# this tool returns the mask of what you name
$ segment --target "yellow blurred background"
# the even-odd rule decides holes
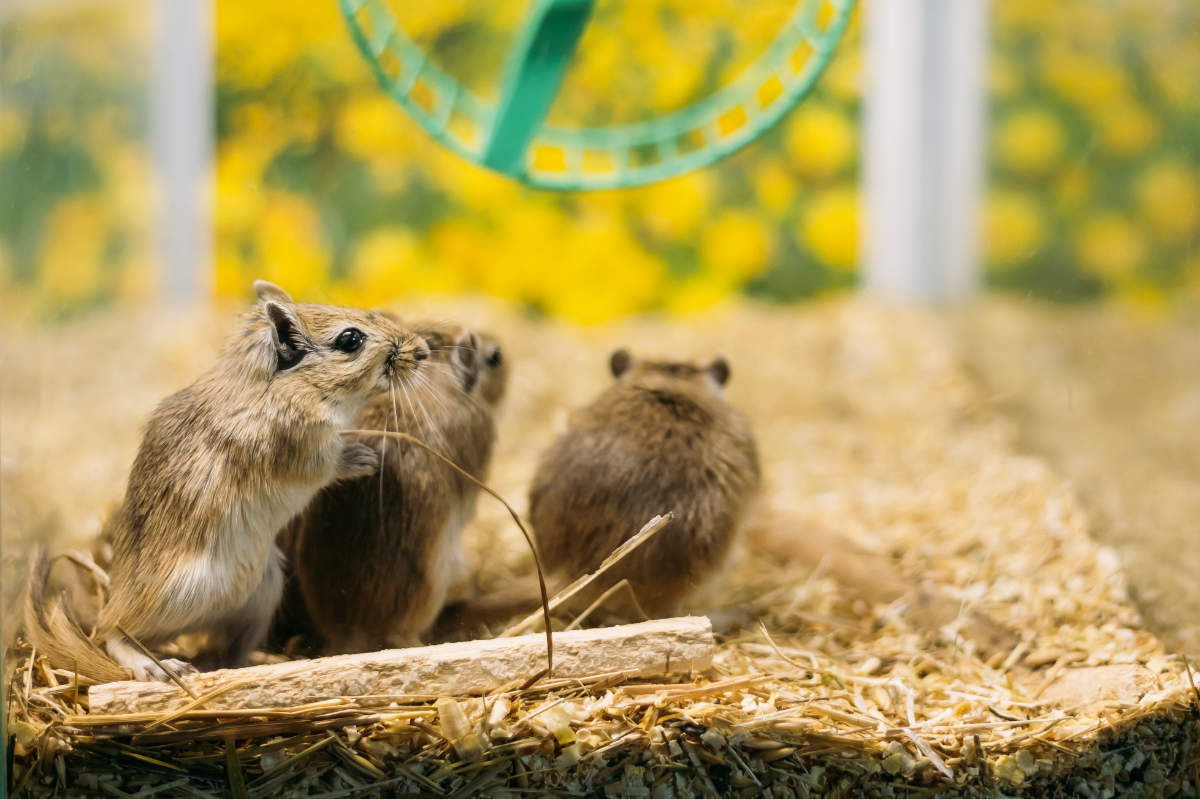
[[[246,297],[252,278],[269,277],[303,298],[367,305],[423,294],[483,292],[539,313],[590,323],[652,308],[684,313],[713,305],[733,292],[790,302],[855,285],[858,267],[861,10],[814,94],[756,143],[716,166],[644,188],[560,195],[529,189],[458,158],[428,138],[379,88],[352,42],[335,0],[309,2],[216,0],[216,93],[212,291],[217,298]],[[999,0],[993,4],[988,192],[982,222],[989,285],[1064,301],[1113,298],[1155,310],[1200,287],[1200,9],[1191,0]],[[0,284],[10,306],[55,317],[155,295],[153,217],[157,202],[146,122],[153,2],[135,0],[53,6],[7,18],[0,34]],[[762,53],[794,5],[777,0],[599,4],[550,119],[566,125],[627,121],[684,106],[727,82]],[[392,4],[402,26],[441,66],[483,96],[495,96],[495,77],[526,2]]]

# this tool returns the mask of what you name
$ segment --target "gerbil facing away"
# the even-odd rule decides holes
[[[160,643],[186,632],[215,632],[223,640],[222,665],[241,666],[266,633],[283,587],[281,556],[275,545],[276,532],[330,482],[372,474],[379,463],[374,449],[360,442],[348,443],[338,431],[351,427],[369,396],[409,380],[429,350],[424,341],[387,316],[371,311],[295,302],[280,288],[261,281],[254,283],[259,300],[212,368],[193,384],[162,401],[151,416],[131,471],[124,501],[109,523],[113,550],[109,598],[100,613],[94,638],[104,650],[82,637],[65,638],[74,627],[62,624],[62,614],[45,607],[45,563],[36,569],[25,620],[34,645],[56,664],[95,679],[117,679],[129,669],[139,679],[167,677],[125,634],[144,644]],[[187,664],[168,660],[167,668],[187,668]]]
[[[363,438],[380,453],[381,466],[379,475],[339,483],[321,491],[304,514],[288,527],[285,544],[309,620],[326,653],[344,653],[418,644],[442,608],[449,587],[464,568],[458,534],[474,515],[478,488],[424,449],[403,441]],[[409,397],[381,396],[371,401],[360,415],[356,427],[409,433],[435,448],[480,480],[485,478],[495,438],[494,412],[505,391],[508,370],[497,342],[459,327],[419,328],[431,347],[430,365],[421,374],[422,387]]]
[[[530,518],[547,569],[569,579],[595,569],[609,553],[656,515],[674,510],[675,520],[627,559],[606,585],[627,578],[641,604],[650,614],[672,610],[687,594],[720,566],[760,483],[757,450],[746,419],[721,396],[730,372],[723,358],[704,366],[673,362],[637,361],[624,349],[612,354],[610,365],[616,381],[591,404],[573,413],[567,430],[540,459],[530,494]]]

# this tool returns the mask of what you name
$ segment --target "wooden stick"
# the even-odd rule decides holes
[[[182,678],[193,693],[207,695],[231,681],[238,684],[204,702],[205,710],[256,708],[280,709],[334,698],[406,694],[443,695],[477,695],[486,693],[544,669],[546,644],[541,634],[520,637],[452,643],[423,647],[339,656],[210,672]],[[714,644],[710,620],[706,617],[681,617],[620,626],[556,633],[556,677],[560,679],[585,679],[598,674],[621,672],[634,676],[684,674],[710,667]],[[173,712],[194,701],[178,687],[169,683],[127,681],[94,685],[88,690],[92,714]]]

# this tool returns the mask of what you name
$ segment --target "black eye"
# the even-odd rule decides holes
[[[367,336],[361,331],[355,328],[347,328],[340,333],[334,343],[334,348],[342,352],[351,353],[360,349]]]
[[[486,361],[489,367],[494,368],[498,367],[502,361],[502,357],[500,348],[497,345],[488,356]]]

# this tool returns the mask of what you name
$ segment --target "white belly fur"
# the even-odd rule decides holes
[[[210,627],[242,608],[257,588],[277,551],[274,545],[277,532],[304,508],[326,481],[316,481],[282,487],[270,492],[243,499],[232,506],[218,522],[208,539],[210,543],[204,551],[181,562],[173,570],[164,587],[162,611],[164,626],[182,631]]]

